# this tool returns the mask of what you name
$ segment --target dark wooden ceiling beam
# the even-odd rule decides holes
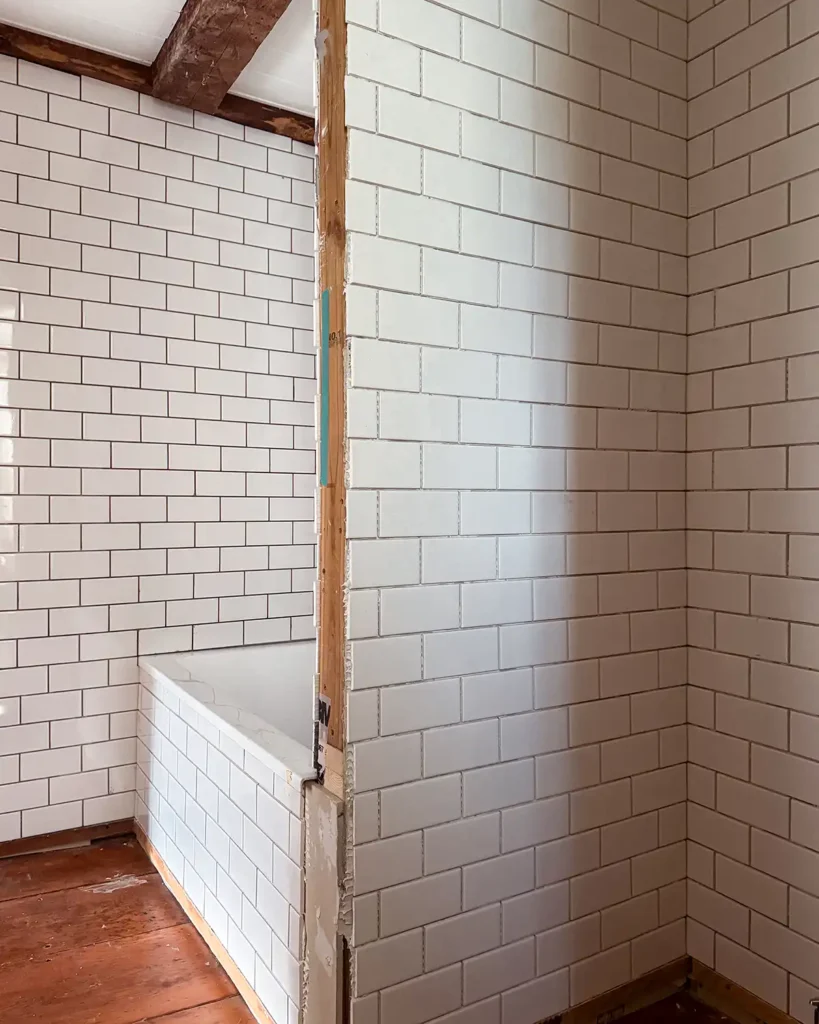
[[[85,76],[111,83],[134,91],[151,94],[150,68],[136,62],[92,50],[79,45],[50,38],[15,26],[0,24],[0,53],[76,75]]]
[[[175,25],[162,47],[153,65],[153,94],[159,98],[214,114],[236,80],[289,5],[290,0],[186,0]]]
[[[57,40],[13,26],[0,23],[0,53],[75,75],[89,77],[144,94],[153,95],[152,67],[63,41]],[[228,94],[213,113],[218,117],[310,144],[314,143],[315,123],[311,117]]]
[[[311,145],[315,145],[315,120],[310,116],[288,111],[229,93],[224,98],[214,116],[288,137],[294,140]]]

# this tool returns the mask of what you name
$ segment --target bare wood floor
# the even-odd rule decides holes
[[[163,883],[134,839],[117,839],[75,849],[28,855],[0,860],[0,1022],[12,1024],[254,1024],[254,1019],[233,985]]]

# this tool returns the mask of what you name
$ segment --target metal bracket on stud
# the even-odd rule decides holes
[[[810,1000],[810,1004],[813,1009],[814,1013],[814,1024],[819,1024],[819,997]]]

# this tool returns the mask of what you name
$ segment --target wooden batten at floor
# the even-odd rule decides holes
[[[686,987],[691,958],[682,957],[617,988],[609,991],[550,1018],[545,1018],[543,1024],[598,1024],[602,1021],[619,1019],[660,1001]]]
[[[88,77],[147,95],[153,95],[153,70],[150,66],[96,51],[86,47],[44,36],[15,26],[0,23],[0,53],[71,74]],[[303,143],[314,144],[315,122],[312,117],[250,100],[228,93],[213,111],[213,115],[236,123],[285,136]]]
[[[693,996],[699,1000],[729,1016],[739,1024],[794,1024],[795,1018],[783,1011],[775,1007],[693,958],[689,975],[689,988]]]
[[[159,874],[170,892],[231,980],[258,1024],[277,1024],[268,1013],[236,964],[216,935],[204,920],[184,890],[138,823],[134,821],[134,830],[138,841],[153,866]]]
[[[682,1002],[679,1015],[672,1018],[687,1024],[694,1024],[694,1019],[702,1019],[709,1024],[718,1019],[724,1024],[797,1024],[796,1018],[778,1009],[689,956],[685,956],[561,1014],[546,1019],[540,1024],[600,1024],[629,1017],[634,1013],[634,1024],[671,1024],[667,1006],[659,1005],[675,995],[685,996],[689,1003]],[[715,1014],[692,1014],[689,1007],[698,1005],[710,1008]]]

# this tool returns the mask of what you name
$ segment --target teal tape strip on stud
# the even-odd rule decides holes
[[[321,390],[320,409],[320,486],[326,486],[328,482],[329,455],[328,448],[329,414],[329,392],[330,388],[329,375],[330,301],[329,290],[324,289],[321,296],[321,336],[320,359]]]

